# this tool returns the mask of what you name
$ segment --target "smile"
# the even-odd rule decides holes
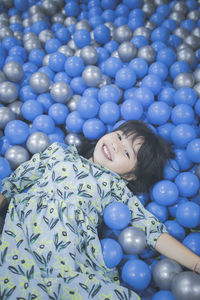
[[[103,154],[106,158],[107,159],[111,161],[112,161],[111,154],[108,147],[104,144],[103,143],[102,150]]]

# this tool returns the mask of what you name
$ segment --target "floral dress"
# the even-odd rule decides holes
[[[146,211],[138,199],[130,191],[126,186],[127,182],[118,175],[103,167],[94,164],[79,155],[74,146],[64,147],[58,143],[54,143],[43,152],[33,155],[31,160],[22,164],[7,178],[3,179],[2,193],[10,202],[6,219],[0,242],[0,299],[42,299],[60,299],[81,300],[92,299],[108,300],[117,299],[141,299],[135,292],[124,287],[120,286],[118,274],[116,268],[108,269],[104,263],[97,229],[102,220],[104,208],[113,201],[121,201],[129,207],[132,215],[131,223],[145,231],[147,243],[153,247],[158,237],[165,229],[163,225],[158,222],[156,218]]]

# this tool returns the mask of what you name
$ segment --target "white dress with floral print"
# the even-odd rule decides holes
[[[127,189],[126,182],[116,174],[107,169],[94,164],[79,155],[74,146],[64,147],[57,143],[53,143],[42,153],[34,154],[30,161],[24,163],[13,172],[10,177],[3,179],[2,193],[10,202],[4,228],[0,242],[0,299],[47,299],[58,300],[65,299],[81,300],[92,299],[131,299],[135,300],[140,298],[135,292],[119,285],[118,273],[116,268],[110,269],[105,266],[97,230],[102,218],[104,207],[114,201],[121,201],[129,207],[132,215],[131,223],[135,226],[139,227],[145,232],[148,244],[154,247],[158,237],[166,228],[158,222],[156,218],[146,211],[138,199]]]

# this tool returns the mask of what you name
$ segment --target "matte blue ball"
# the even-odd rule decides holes
[[[5,37],[4,37],[1,43],[2,43],[3,48],[7,50],[8,51],[10,51],[8,50],[14,46],[19,45],[20,45],[20,41],[15,38],[11,36],[7,36]],[[4,59],[6,54],[5,50],[2,54],[0,49],[0,53],[3,55]]]
[[[31,50],[28,57],[29,61],[33,63],[37,66],[39,67],[42,66],[43,58],[44,60],[45,52],[41,49],[35,49]]]
[[[160,78],[159,77],[159,76],[153,74],[149,74],[147,75],[142,79],[142,83],[141,86],[148,87],[154,94],[158,94],[160,91],[162,87],[162,82]]]
[[[168,180],[172,180],[179,174],[180,168],[178,164],[175,159],[169,159],[171,160],[167,161],[166,165],[165,165],[163,174],[164,178]]]
[[[34,120],[32,124],[33,124],[33,128],[46,134],[50,134],[54,132],[55,128],[55,123],[53,119],[50,116],[42,114],[42,115],[37,116]]]
[[[15,8],[19,10],[20,11],[26,11],[24,10],[28,9],[28,3],[29,5],[28,0],[14,0],[14,4]]]
[[[98,56],[98,64],[102,63],[103,62],[109,57],[109,53],[107,49],[104,47],[100,47],[96,48]]]
[[[165,88],[161,89],[160,93],[158,95],[158,100],[164,102],[170,106],[174,106],[174,95],[176,91],[174,88],[170,87],[163,87]]]
[[[145,36],[139,35],[135,35],[137,36],[133,36],[133,39],[132,37],[131,41],[136,47],[138,49],[144,46],[148,45],[148,40]]]
[[[158,27],[161,25],[164,20],[165,16],[163,14],[155,12],[156,13],[154,13],[150,16],[149,20],[153,23]]]
[[[95,97],[89,97],[83,96],[78,102],[77,106],[77,110],[82,118],[84,119],[88,119],[92,118],[96,116],[99,110],[100,105]]]
[[[115,14],[113,10],[109,9],[108,9],[104,10],[104,11],[101,16],[102,16],[103,20],[106,22],[113,22],[115,18]]]
[[[117,266],[120,262],[122,258],[123,254],[122,248],[121,247],[119,243],[113,239],[107,238],[101,240],[102,251],[103,257],[105,264],[108,268],[112,268]]]
[[[32,32],[33,32],[37,35],[39,35],[40,32],[44,30],[48,29],[48,27],[47,23],[41,20],[34,22],[31,27],[32,28]]]
[[[60,41],[63,43],[61,44],[67,44],[69,41],[71,37],[70,31],[65,27],[60,27],[62,28],[58,28],[55,33],[55,37]]]
[[[114,102],[108,101],[101,104],[99,111],[99,117],[104,123],[109,124],[113,124],[119,120],[120,116],[120,111],[119,106]]]
[[[182,41],[181,38],[175,35],[170,35],[169,39],[168,40],[167,46],[172,48],[175,49],[180,45]]]
[[[129,209],[124,203],[115,201],[107,205],[103,213],[103,218],[105,223],[109,228],[119,230],[123,229],[127,227],[131,220],[131,214]]]
[[[175,51],[170,48],[167,47],[162,49],[157,53],[157,58],[156,56],[157,61],[159,61],[163,63],[168,67],[170,67],[176,60],[176,56]]]
[[[194,21],[190,19],[186,19],[182,21],[180,25],[181,28],[185,28],[186,29],[190,32],[196,27],[196,25],[195,21]]]
[[[90,87],[91,88],[87,88],[83,93],[83,96],[87,97],[91,97],[89,96],[97,98],[98,96],[99,89],[98,88]]]
[[[125,89],[130,88],[135,84],[136,80],[136,74],[134,70],[128,67],[124,67],[120,69],[119,69],[116,74],[115,78],[115,82],[120,88]]]
[[[17,46],[14,46],[9,50],[8,55],[11,56],[17,55],[18,56],[22,58],[24,62],[27,58],[27,54],[24,48],[21,46],[15,45]]]
[[[53,134],[49,134],[48,137],[50,141],[50,144],[55,143],[53,142],[64,143],[64,138],[59,135],[55,133],[51,133]]]
[[[141,117],[143,113],[143,107],[139,100],[133,99],[126,99],[122,104],[120,110],[121,108],[121,115],[124,119],[128,121],[129,120],[139,120]]]
[[[60,72],[64,71],[64,67],[66,59],[66,57],[63,53],[57,52],[53,52],[55,53],[50,54],[49,61],[49,67],[55,72]]]
[[[42,104],[35,100],[30,99],[25,102],[24,103],[21,108],[21,112],[24,118],[29,121],[33,121],[37,116],[42,114],[44,110]]]
[[[154,95],[153,93],[149,88],[145,87],[141,87],[136,89],[135,90],[133,94],[134,99],[140,101],[140,102],[145,110],[146,109],[154,102]]]
[[[183,244],[199,256],[200,256],[200,232],[192,232],[187,235],[183,241]]]
[[[186,104],[178,104],[172,109],[171,114],[171,119],[174,124],[177,125],[182,123],[187,124],[192,124],[194,120],[194,111],[190,105]]]
[[[166,47],[166,46],[163,42],[159,41],[156,41],[152,43],[151,46],[157,53],[162,49]]]
[[[94,30],[94,37],[97,42],[101,44],[103,44],[107,43],[110,39],[111,35],[110,34],[110,30],[106,25],[102,24],[97,26],[96,26]]]
[[[177,186],[172,182],[169,180],[161,180],[154,185],[152,189],[152,194],[154,201],[161,205],[165,205],[167,206],[175,204],[177,202],[179,193]]]
[[[149,203],[148,203],[146,207],[146,209],[152,213],[154,215],[155,215],[157,219],[161,222],[165,222],[168,218],[168,210],[166,206],[162,205],[159,204],[154,201],[153,201]]]
[[[54,22],[56,23],[53,23],[51,27],[51,31],[56,35],[56,33],[60,28],[64,28],[62,24],[63,23],[58,22]]]
[[[69,112],[67,106],[64,104],[60,103],[56,103],[54,104],[50,107],[48,111],[48,115],[53,119],[56,125],[60,125],[65,123],[66,118]]]
[[[83,76],[79,76],[72,78],[72,80],[70,82],[70,86],[72,90],[75,93],[73,94],[78,94],[82,95],[84,91],[87,87],[82,77]]]
[[[174,297],[173,293],[171,291],[165,290],[161,290],[157,292],[153,295],[152,300],[176,300]]]
[[[166,228],[170,235],[171,235],[175,238],[180,241],[184,241],[183,240],[185,237],[185,230],[177,221],[173,220],[169,220],[164,223],[164,224],[166,227]]]
[[[98,139],[105,133],[106,129],[106,128],[103,122],[100,120],[96,118],[93,118],[86,120],[83,125],[83,132],[84,136],[90,140],[94,140]]]
[[[66,73],[67,72],[59,72],[57,73],[56,73],[53,80],[55,83],[61,81],[66,82],[64,83],[70,84],[71,80],[71,76],[70,78]]]
[[[72,77],[80,76],[82,73],[84,69],[84,64],[82,59],[76,56],[72,56],[68,58],[67,59],[64,66],[65,70],[66,74]]]
[[[184,171],[190,169],[192,166],[192,162],[189,158],[185,149],[175,149],[174,151],[176,156],[175,160],[176,160],[179,166],[181,171]]]
[[[89,25],[93,28],[93,29],[99,25],[101,25],[103,22],[103,18],[99,15],[92,15],[94,16],[90,16],[88,20]]]
[[[122,268],[122,274],[121,274],[123,281],[124,281],[129,284],[132,288],[138,290],[142,290],[146,288],[149,284],[151,280],[151,272],[148,266],[144,261],[137,259],[135,260],[130,260],[126,262]]]
[[[73,17],[78,16],[80,12],[80,8],[78,3],[74,1],[67,1],[67,2],[64,8],[65,11],[67,16]]]
[[[45,49],[48,54],[55,52],[59,49],[62,45],[61,41],[55,38],[50,38],[52,39],[47,40],[45,44]]]
[[[169,210],[170,215],[172,218],[176,218],[176,212],[177,208],[180,204],[188,201],[187,198],[183,198],[179,197],[179,199],[177,203],[173,205],[168,207],[168,212]]]
[[[117,72],[121,69],[122,69],[123,65],[122,61],[119,58],[111,57],[109,58],[105,61],[105,74],[109,76],[110,77],[114,78],[115,77]]]
[[[195,104],[197,97],[195,90],[191,88],[187,87],[182,87],[175,92],[174,97],[174,103],[177,104],[187,104],[191,106],[193,106]]]
[[[196,139],[191,140],[187,146],[186,151],[187,154],[189,159],[194,163],[200,163],[200,138],[196,138]]]
[[[24,122],[20,120],[15,120],[8,122],[5,128],[5,135],[8,139],[10,143],[14,145],[17,144],[23,144],[26,140],[29,134],[29,126]]]
[[[41,94],[37,97],[37,101],[42,104],[44,111],[44,112],[48,112],[48,110],[53,103],[55,103],[55,102],[52,98],[50,94],[51,93],[44,93],[42,94]]]
[[[98,93],[98,100],[101,104],[108,101],[118,103],[120,99],[121,94],[118,88],[114,85],[106,85],[102,87],[101,87]]]
[[[104,45],[104,48],[111,54],[118,49],[119,45],[115,40],[110,40],[109,42]]]
[[[170,32],[173,32],[178,26],[177,22],[175,20],[168,18],[169,19],[165,19],[162,23],[162,26],[167,28]]]
[[[169,73],[173,80],[177,75],[179,75],[180,73],[189,72],[191,71],[191,69],[189,65],[186,61],[177,61],[175,62],[171,65],[169,69]]]
[[[183,203],[179,204],[176,211],[176,218],[178,222],[179,223],[186,228],[193,228],[197,227],[200,223],[200,206],[197,204],[193,202],[188,201]]]
[[[114,25],[117,27],[127,24],[128,20],[128,18],[124,16],[120,16],[114,19]]]
[[[49,66],[43,66],[39,68],[38,71],[39,72],[45,73],[49,78],[50,80],[54,80],[53,79],[55,75],[55,74],[51,69]]]
[[[171,132],[171,138],[174,144],[180,147],[186,147],[189,142],[196,138],[196,134],[195,130],[191,125],[187,124],[180,124],[176,126],[175,127]]]
[[[148,65],[146,61],[144,59],[140,58],[134,58],[133,61],[132,59],[128,65],[130,68],[134,70],[137,78],[141,78],[145,76],[147,73],[148,69]]]
[[[23,102],[24,102],[30,99],[36,99],[37,97],[36,93],[33,90],[30,85],[26,85],[22,87],[19,92],[19,99]]]
[[[28,73],[26,72],[31,73],[37,72],[38,68],[36,64],[31,62],[26,62],[28,63],[24,63],[22,66],[24,73]]]
[[[74,111],[70,113],[69,113],[66,119],[66,127],[69,132],[78,133],[80,133],[82,130],[83,125],[85,120],[82,118],[81,117],[79,112],[78,111]]]
[[[142,0],[123,0],[123,3],[128,7],[132,9],[140,8],[142,5]]]
[[[81,30],[77,30],[74,34],[74,37],[73,38],[75,43],[78,48],[82,48],[90,44],[91,40],[90,32],[85,29],[79,29]]]
[[[154,42],[158,40],[164,42],[162,43],[166,43],[168,41],[169,35],[169,30],[165,27],[163,27],[161,26],[156,28],[152,31],[151,36],[151,41]]]
[[[198,192],[199,186],[199,181],[197,176],[189,172],[183,172],[179,174],[178,174],[176,178],[175,179],[175,184],[177,185],[180,195],[184,197],[190,197],[194,196]]]
[[[7,150],[11,145],[11,144],[7,138],[6,136],[2,136],[0,139],[0,154],[5,155],[5,154]]]
[[[148,120],[153,124],[156,125],[160,125],[165,124],[168,120],[170,116],[170,107],[164,102],[159,101],[152,103],[149,107],[147,113]]]
[[[118,4],[118,5],[115,10],[115,15],[118,16],[125,16],[127,17],[129,13],[129,9],[128,6],[123,3],[122,3]]]
[[[200,118],[200,99],[198,99],[195,104],[195,112]]]
[[[1,157],[0,158],[0,180],[2,180],[4,178],[9,176],[11,172],[11,168],[9,163],[5,158]]]
[[[135,95],[134,95],[137,89],[136,87],[131,87],[133,88],[127,89],[124,91],[124,100],[126,100],[130,98],[134,98]]]
[[[118,2],[117,0],[102,0],[101,3],[102,8],[105,9],[110,9],[114,10]]]
[[[150,74],[153,74],[158,76],[162,79],[160,80],[165,80],[167,78],[168,74],[168,69],[166,65],[161,62],[155,62],[151,64],[148,70],[149,75]]]
[[[175,127],[172,123],[168,122],[170,123],[166,123],[157,127],[157,131],[158,135],[159,135],[163,138],[167,140],[166,141],[169,143],[172,143],[171,134],[172,129]]]

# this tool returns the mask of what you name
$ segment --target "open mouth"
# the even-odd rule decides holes
[[[103,154],[105,157],[107,159],[111,161],[112,161],[111,153],[110,152],[108,147],[104,144],[103,143],[102,150]]]

